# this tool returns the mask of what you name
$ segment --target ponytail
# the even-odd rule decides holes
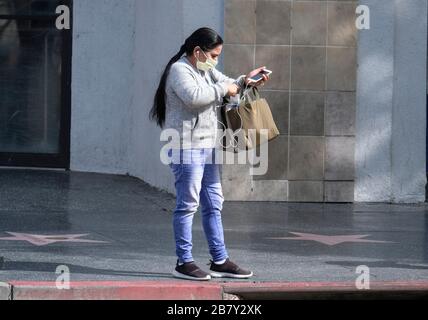
[[[181,47],[179,51],[168,63],[163,73],[157,90],[154,99],[153,105],[149,116],[150,120],[155,120],[160,127],[163,128],[165,123],[166,109],[166,92],[165,92],[167,80],[171,66],[180,59],[185,52],[189,57],[193,52],[195,47],[199,47],[204,51],[212,50],[218,46],[223,44],[223,40],[218,33],[211,29],[206,27],[197,30],[189,37]]]
[[[167,78],[169,74],[170,69],[172,65],[179,60],[186,51],[185,49],[185,45],[182,45],[179,52],[170,60],[165,69],[163,73],[157,90],[155,95],[154,102],[153,106],[150,112],[150,119],[155,120],[160,127],[163,128],[165,122],[166,104],[165,97],[166,99],[165,91]]]

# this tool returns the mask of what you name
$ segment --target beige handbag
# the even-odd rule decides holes
[[[226,126],[234,132],[232,137],[230,131],[226,131],[223,138],[223,146],[225,151],[229,151],[238,152],[252,149],[258,146],[262,143],[268,142],[276,138],[280,133],[275,123],[267,99],[261,98],[257,87],[253,87],[243,98],[239,106],[228,111],[223,107],[221,111],[222,119]],[[266,128],[267,132],[261,130]]]

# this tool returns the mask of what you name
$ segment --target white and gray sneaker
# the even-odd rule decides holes
[[[253,276],[253,272],[251,271],[240,268],[239,266],[231,261],[230,261],[228,257],[225,262],[222,264],[215,264],[214,261],[210,260],[210,264],[211,276],[214,278],[226,278],[245,279],[249,278]]]
[[[179,265],[179,261],[177,259],[177,264],[175,269],[173,272],[173,276],[177,278],[189,280],[200,281],[206,281],[211,279],[211,278],[210,274],[200,269],[195,263],[196,262],[188,262],[181,265]]]

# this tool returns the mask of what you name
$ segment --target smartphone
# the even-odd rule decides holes
[[[265,75],[270,76],[268,75],[272,74],[272,71],[267,69],[263,69],[260,73],[255,76],[254,76],[247,81],[250,83],[257,83],[263,79],[263,75]]]

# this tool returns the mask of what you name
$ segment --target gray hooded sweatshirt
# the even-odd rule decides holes
[[[220,133],[218,129],[225,129],[224,125],[221,121],[221,116],[220,109],[223,105],[223,98],[228,94],[228,85],[234,83],[243,88],[245,75],[241,76],[236,80],[228,77],[214,68],[211,72],[205,72],[195,68],[185,56],[176,61],[171,67],[166,84],[166,116],[164,129],[174,129],[177,134],[173,134],[173,141],[168,143],[171,148],[179,148],[183,149],[196,148],[214,148],[220,146]]]

